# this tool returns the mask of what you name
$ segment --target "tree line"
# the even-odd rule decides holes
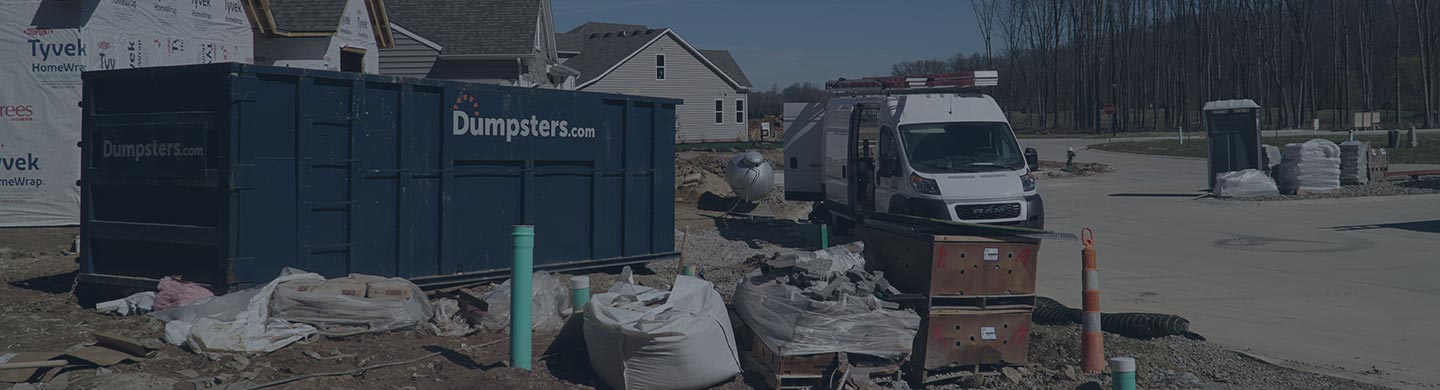
[[[1382,127],[1434,126],[1440,91],[1436,86],[1436,41],[1440,36],[1440,2],[1413,0],[977,0],[971,1],[985,46],[985,53],[957,54],[945,59],[906,61],[893,65],[892,74],[899,75],[990,69],[1001,71],[1001,85],[990,92],[1010,113],[1016,127],[1174,131],[1181,126],[1196,130],[1201,120],[1199,110],[1206,101],[1251,98],[1263,107],[1263,128],[1310,128],[1314,119],[1320,119],[1322,128],[1349,128],[1353,112],[1382,111]],[[769,94],[790,102],[787,91],[752,93],[752,104],[768,104]],[[1116,106],[1114,117],[1103,114],[1107,103]]]

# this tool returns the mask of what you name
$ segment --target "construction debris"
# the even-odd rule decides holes
[[[466,320],[462,314],[459,302],[453,299],[447,298],[440,298],[430,302],[435,309],[435,314],[431,322],[425,324],[425,328],[433,334],[444,337],[456,337],[468,335],[475,330]]]
[[[134,314],[142,314],[153,310],[156,293],[147,291],[130,295],[124,298],[98,303],[95,307],[98,313],[112,313],[124,316]]]
[[[899,310],[876,296],[888,296],[898,293],[880,273],[864,271],[863,244],[857,242],[813,252],[792,254],[767,262],[762,268],[749,274],[739,283],[733,300],[736,311],[757,336],[783,356],[843,352],[897,359],[909,354],[920,320],[915,311]]]
[[[532,284],[532,330],[536,332],[551,332],[558,331],[564,326],[565,320],[572,312],[569,289],[553,273],[543,271],[533,273]],[[484,299],[485,313],[480,322],[480,326],[487,331],[509,333],[510,320],[511,280],[506,280],[490,292]]]
[[[154,297],[154,310],[165,310],[193,304],[203,299],[215,296],[211,291],[200,285],[194,283],[181,281],[171,277],[163,277],[158,284],[158,291]]]
[[[1263,172],[1255,169],[1248,169],[1240,171],[1226,172],[1216,174],[1215,182],[1214,195],[1220,197],[1240,197],[1273,196],[1280,194],[1275,181]]]

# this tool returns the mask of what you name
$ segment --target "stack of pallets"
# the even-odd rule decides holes
[[[1040,240],[1005,234],[987,234],[983,231],[960,234],[937,234],[934,230],[902,224],[867,221],[862,234],[866,243],[867,259],[872,267],[882,270],[893,285],[902,291],[923,294],[914,306],[923,320],[914,344],[906,378],[917,384],[931,383],[963,373],[994,371],[1006,366],[1025,365],[1028,361],[1028,345],[1031,316],[1035,304],[1036,266]]]

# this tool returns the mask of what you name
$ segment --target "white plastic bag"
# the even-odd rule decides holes
[[[1250,197],[1276,195],[1280,194],[1275,181],[1261,171],[1253,169],[1248,169],[1239,171],[1216,173],[1216,184],[1213,193],[1220,197]]]
[[[598,376],[613,388],[634,390],[653,389],[703,389],[728,380],[741,371],[733,332],[723,299],[708,281],[682,275],[677,277],[672,291],[667,294],[655,290],[634,285],[633,281],[619,280],[611,291],[593,296],[584,313],[584,335],[591,363]],[[655,300],[664,297],[663,304]]]
[[[573,311],[568,288],[554,274],[544,271],[537,271],[532,276],[532,330],[536,332],[557,332],[564,326],[565,318]],[[511,294],[511,280],[506,280],[483,298],[487,305],[486,313],[481,319],[481,327],[489,331],[509,334]]]

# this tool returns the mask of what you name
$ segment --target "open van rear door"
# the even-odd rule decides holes
[[[797,201],[819,201],[823,199],[821,170],[822,158],[822,140],[824,133],[823,123],[825,108],[824,103],[785,103],[783,115],[784,124],[784,158],[783,183],[786,200]]]

